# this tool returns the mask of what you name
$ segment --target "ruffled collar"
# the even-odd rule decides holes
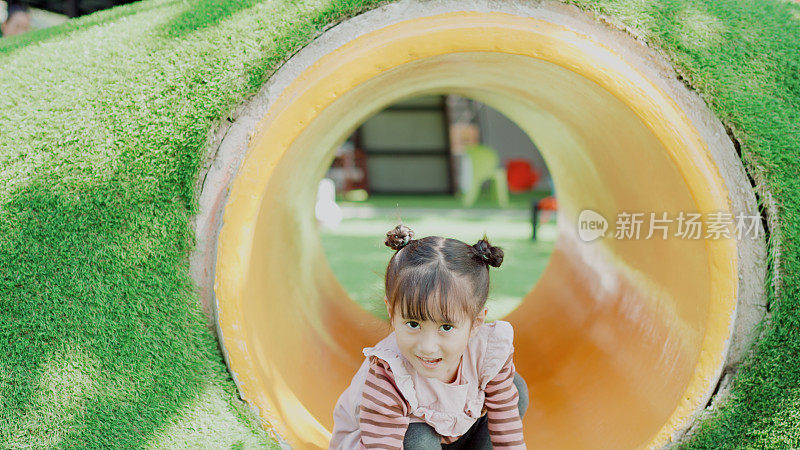
[[[408,403],[411,415],[420,418],[433,427],[442,436],[461,436],[471,427],[480,416],[484,401],[484,396],[476,381],[463,377],[465,353],[459,366],[459,371],[462,371],[461,383],[445,383],[437,379],[424,377],[415,372],[411,364],[402,354],[397,346],[395,333],[391,334],[373,347],[363,349],[366,357],[375,356],[388,363],[394,376],[396,386]]]

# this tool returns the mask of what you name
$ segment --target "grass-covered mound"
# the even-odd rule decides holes
[[[265,446],[271,441],[240,401],[203,315],[188,270],[188,256],[193,247],[192,214],[196,213],[196,182],[211,130],[260,87],[279,63],[319,33],[330,22],[363,9],[360,3],[297,2],[151,1],[111,10],[39,32],[0,42],[0,253],[0,447],[196,447]]]
[[[214,128],[260,88],[279,64],[331,24],[379,3],[359,0],[287,1],[144,1],[80,19],[46,30],[0,41],[0,402],[0,447],[249,447],[270,445],[270,440],[240,403],[211,333],[207,329],[188,270],[188,256],[193,247],[192,215],[196,213],[197,177]],[[703,426],[690,448],[729,446],[779,448],[800,447],[800,180],[797,176],[800,145],[800,5],[786,1],[627,1],[578,2],[581,7],[603,13],[665,51],[685,78],[696,87],[741,142],[744,164],[776,197],[780,230],[780,294],[772,300],[772,316],[755,355],[738,374],[729,404]]]

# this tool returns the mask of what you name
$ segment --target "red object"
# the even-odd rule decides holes
[[[540,199],[537,205],[539,210],[553,211],[557,211],[557,202],[555,196],[551,196]]]
[[[531,190],[539,180],[540,176],[539,172],[533,168],[528,160],[522,159],[509,159],[506,163],[506,167],[508,186],[509,191],[515,193],[523,192]]]

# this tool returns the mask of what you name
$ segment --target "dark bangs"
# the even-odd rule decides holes
[[[398,311],[403,319],[421,321],[429,320],[442,323],[456,323],[466,318],[471,319],[476,315],[474,293],[468,280],[456,276],[450,271],[445,269],[440,262],[436,261],[431,264],[408,268],[397,275],[392,291],[387,293],[387,297],[390,303],[392,311]]]

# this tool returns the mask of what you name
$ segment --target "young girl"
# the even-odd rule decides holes
[[[491,246],[485,238],[472,246],[457,240],[433,236],[413,241],[413,231],[401,225],[387,233],[386,245],[396,250],[387,267],[385,286],[385,301],[393,332],[374,347],[363,349],[366,359],[348,387],[338,400],[334,413],[335,422],[330,449],[461,449],[525,449],[521,419],[527,407],[527,386],[515,371],[513,360],[513,332],[510,323],[499,321],[484,325],[489,278],[488,266],[499,267],[503,259],[503,249]]]

